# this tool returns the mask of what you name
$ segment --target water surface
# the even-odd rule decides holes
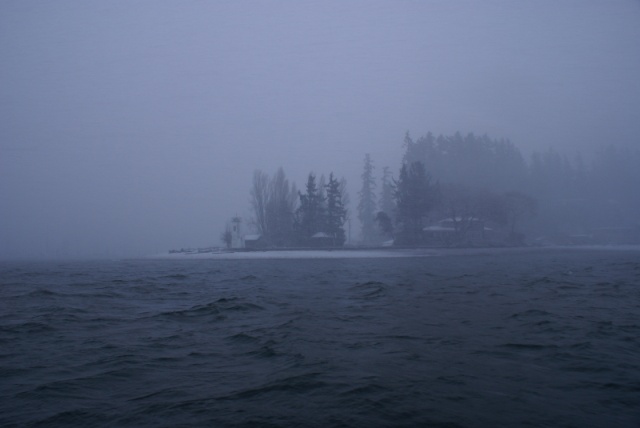
[[[235,259],[189,259],[21,263],[0,263],[0,426],[311,426],[315,427],[406,426],[481,427],[510,426],[602,426],[639,427],[640,418],[640,251],[568,250],[535,250],[517,251],[443,252],[414,257]]]

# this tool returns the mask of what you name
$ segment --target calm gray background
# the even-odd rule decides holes
[[[2,1],[0,10],[0,257],[116,257],[152,254],[179,247],[217,245],[226,221],[235,214],[247,215],[251,174],[256,167],[272,174],[280,165],[300,187],[309,171],[347,177],[354,209],[364,154],[370,152],[379,172],[385,164],[398,171],[404,134],[469,132],[510,139],[526,154],[552,146],[569,154],[589,153],[604,143],[637,144],[640,130],[640,2],[636,1],[316,1]]]

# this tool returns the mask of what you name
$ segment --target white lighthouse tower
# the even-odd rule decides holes
[[[244,242],[241,227],[242,220],[239,216],[235,216],[232,220],[232,224],[231,233],[232,234],[231,247],[233,249],[237,249],[244,248]]]

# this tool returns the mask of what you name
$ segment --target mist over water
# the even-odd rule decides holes
[[[514,251],[442,251],[433,256],[311,259],[214,259],[134,260],[89,262],[1,263],[0,269],[0,426],[173,426],[177,425],[254,426],[407,426],[487,427],[502,426],[605,426],[636,427],[640,422],[640,311],[640,253],[636,250],[528,250]]]
[[[640,191],[640,4],[636,0],[456,1],[309,0],[180,2],[165,0],[126,1],[0,1],[0,307],[0,426],[268,426],[359,427],[363,426],[530,427],[640,426]]]
[[[532,153],[553,149],[573,163],[579,152],[588,168],[590,157],[604,145],[637,147],[640,130],[640,55],[640,8],[636,0],[609,2],[586,0],[518,2],[487,1],[431,2],[359,1],[248,1],[178,2],[162,0],[127,2],[37,1],[0,1],[0,181],[0,258],[91,258],[138,257],[179,248],[221,245],[219,236],[227,221],[236,214],[249,220],[249,192],[254,169],[273,173],[281,166],[301,191],[309,171],[347,179],[355,239],[357,234],[356,208],[364,154],[372,155],[377,179],[386,165],[397,180],[407,130],[416,139],[432,131],[434,136],[472,133],[512,141],[528,162]],[[548,223],[605,205],[575,193],[572,182],[558,184],[558,177],[550,177],[551,196],[569,186],[561,201],[541,199],[541,206],[560,206],[564,211],[550,214]],[[624,193],[604,216],[599,227],[616,226],[628,202]],[[599,176],[584,186],[608,194]],[[542,175],[565,171],[563,158]],[[471,170],[467,168],[447,171],[446,178],[463,176]],[[429,167],[426,172],[445,180]]]

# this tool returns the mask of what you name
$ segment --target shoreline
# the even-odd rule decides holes
[[[178,251],[162,253],[148,258],[177,260],[182,259],[295,259],[321,258],[328,259],[351,258],[395,258],[418,257],[467,256],[480,255],[556,251],[640,251],[640,245],[585,245],[583,246],[525,246],[503,247],[462,247],[458,248],[444,247],[359,247],[329,248],[288,248],[266,249],[201,249],[189,251]]]

